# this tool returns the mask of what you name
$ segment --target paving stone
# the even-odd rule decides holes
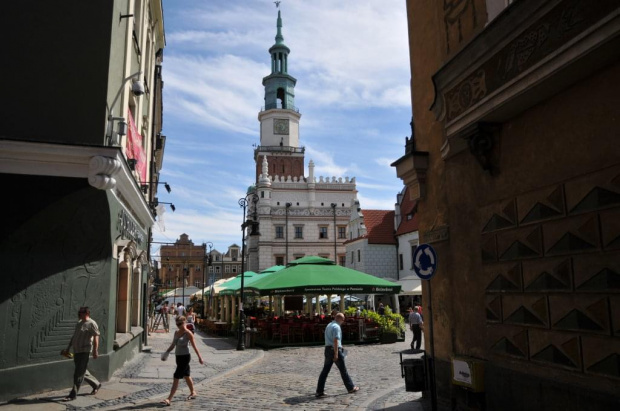
[[[105,401],[118,398],[123,397],[127,395],[127,391],[121,391],[104,388],[101,388],[97,394],[94,397],[100,400],[104,400]]]

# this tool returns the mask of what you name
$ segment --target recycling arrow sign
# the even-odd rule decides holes
[[[419,278],[425,280],[429,280],[435,273],[437,269],[437,255],[434,249],[430,245],[426,244],[423,244],[418,246],[413,256],[414,260],[414,271]]]

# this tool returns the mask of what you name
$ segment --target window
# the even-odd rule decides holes
[[[357,261],[360,262],[361,260],[361,250],[357,250]]]
[[[275,256],[275,264],[278,265],[284,265],[284,256]]]
[[[407,213],[406,220],[410,220],[413,219],[413,213],[409,213],[408,215]]]
[[[417,245],[411,245],[411,266],[412,270],[414,268],[415,260],[415,253],[417,249]]]
[[[401,252],[399,255],[399,269],[402,270],[403,270],[404,265],[403,262],[403,255]]]
[[[215,261],[220,261],[220,257],[221,256],[217,255],[216,254]]]
[[[201,271],[201,266],[197,265],[195,267],[195,271],[197,271],[197,272]]]
[[[326,226],[319,226],[319,238],[322,239],[327,239],[328,237],[328,227]]]
[[[231,266],[227,265],[225,267],[225,273],[229,273],[230,271],[230,267]]]
[[[303,239],[303,226],[295,226],[295,238],[298,239]]]
[[[351,251],[351,263],[355,262],[354,261],[354,251]]]
[[[217,266],[216,265],[215,270],[216,273],[220,273],[220,268],[221,267]]]
[[[237,266],[233,266],[232,268],[232,272],[235,273],[237,272]]]
[[[197,288],[202,288],[201,286],[201,282],[198,280],[197,279],[194,283],[194,286]]]
[[[294,254],[293,256],[295,261],[296,260],[302,258],[306,255],[304,254]]]
[[[275,238],[278,239],[283,239],[284,237],[284,226],[276,226],[275,229]]]
[[[214,267],[210,266],[209,269],[209,273],[213,273],[214,271]]]
[[[338,226],[338,238],[341,239],[346,239],[346,226]]]
[[[339,265],[344,266],[346,266],[346,255],[341,255],[337,258],[339,258]]]

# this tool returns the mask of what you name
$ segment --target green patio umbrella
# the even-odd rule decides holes
[[[315,256],[307,256],[291,262],[285,269],[273,273],[266,277],[257,279],[245,288],[247,292],[262,295],[289,295],[322,294],[398,294],[402,285],[361,272],[338,265],[331,260]]]
[[[273,266],[268,268],[261,271],[260,272],[259,274],[264,274],[273,273],[281,270],[285,268],[286,268],[286,266],[280,265],[275,265]]]
[[[240,290],[241,284],[241,273],[239,275],[223,284],[223,288],[220,291],[219,295],[235,295],[237,290]],[[244,280],[244,289],[247,283],[247,280],[257,275],[255,272],[249,271],[243,272]]]

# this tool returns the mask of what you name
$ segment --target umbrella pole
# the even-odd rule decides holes
[[[345,296],[346,295],[342,294],[340,296],[340,312],[344,312],[345,310]]]
[[[320,299],[320,295],[317,294],[316,297],[316,311],[320,316],[321,312]]]

